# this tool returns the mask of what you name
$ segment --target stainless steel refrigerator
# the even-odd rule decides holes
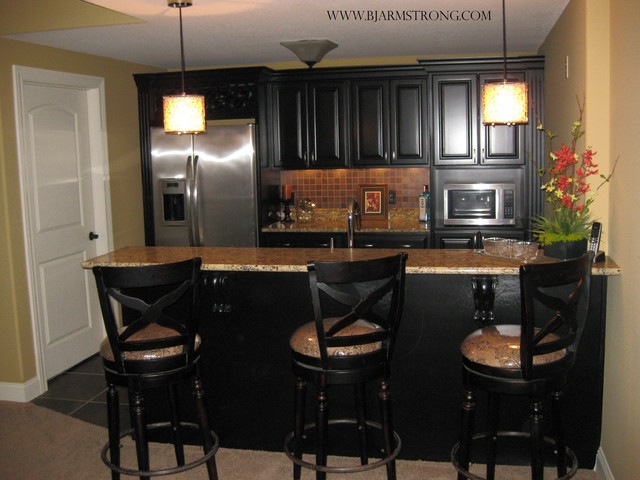
[[[195,135],[176,135],[164,133],[163,128],[153,128],[151,132],[151,163],[152,167],[155,244],[166,246],[221,246],[250,247],[257,246],[258,230],[257,175],[256,155],[255,124],[209,126],[206,133]]]

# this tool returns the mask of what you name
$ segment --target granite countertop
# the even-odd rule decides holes
[[[347,233],[347,209],[314,209],[313,220],[305,221],[295,215],[291,216],[296,220],[290,223],[276,222],[262,228],[262,233],[318,233],[322,232],[337,233]],[[418,209],[391,209],[389,219],[386,224],[369,226],[364,222],[357,232],[364,233],[426,233],[430,231],[427,224],[418,220]]]
[[[88,269],[94,266],[134,266],[174,262],[198,256],[203,258],[203,270],[227,271],[302,272],[306,272],[307,261],[349,261],[376,258],[397,253],[397,249],[319,248],[308,249],[302,248],[246,248],[224,247],[156,247],[132,246],[122,248],[82,263],[82,267]],[[520,263],[515,260],[490,256],[475,250],[414,249],[408,252],[407,274],[466,274],[489,275],[517,275]],[[617,276],[621,274],[621,268],[612,260],[606,257],[605,261],[594,264],[593,275]],[[534,262],[545,262],[554,261],[541,255]]]

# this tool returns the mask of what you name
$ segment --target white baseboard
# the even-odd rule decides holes
[[[25,383],[21,384],[17,383],[0,382],[0,400],[27,403],[43,393],[40,380],[36,376]]]
[[[600,447],[597,454],[596,459],[595,471],[596,471],[599,480],[615,480],[612,472],[611,471],[602,448]]]

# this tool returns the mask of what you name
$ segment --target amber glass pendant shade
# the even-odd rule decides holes
[[[196,134],[206,132],[206,119],[205,100],[204,96],[185,93],[185,64],[183,30],[182,17],[182,8],[190,7],[192,4],[192,0],[167,0],[168,6],[179,9],[180,42],[181,62],[181,79],[182,93],[178,95],[169,95],[163,96],[163,109],[164,129],[165,133],[178,134]]]
[[[163,96],[163,103],[164,129],[166,133],[183,134],[198,134],[206,131],[205,108],[205,98],[201,95],[180,94],[180,95]]]
[[[528,123],[528,87],[527,83],[521,82],[498,82],[483,84],[482,98],[483,123],[487,125],[505,125],[524,124]]]

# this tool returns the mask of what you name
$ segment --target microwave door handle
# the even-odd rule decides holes
[[[199,156],[195,154],[193,162],[193,179],[192,202],[192,222],[191,222],[193,241],[193,246],[202,246],[202,243],[200,233],[198,198]]]

